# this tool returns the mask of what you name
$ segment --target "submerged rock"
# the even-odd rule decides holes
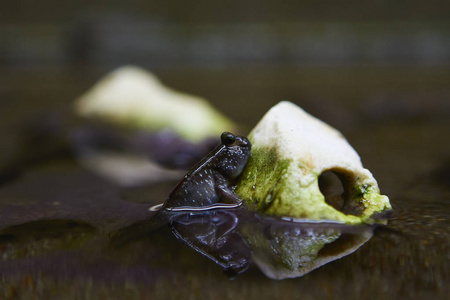
[[[252,155],[240,179],[236,192],[249,206],[253,206],[257,211],[265,215],[321,221],[333,221],[350,224],[385,222],[378,217],[391,209],[388,197],[381,195],[376,181],[368,169],[363,168],[360,158],[339,131],[310,115],[294,104],[284,101],[270,109],[249,135],[249,139],[253,145]],[[342,199],[340,207],[333,207],[327,203],[319,187],[319,178],[321,174],[328,171],[334,172],[341,180],[344,192],[340,195]]]

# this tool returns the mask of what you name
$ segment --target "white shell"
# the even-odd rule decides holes
[[[140,68],[131,66],[126,66],[118,69],[106,76],[87,92],[76,100],[76,110],[79,115],[86,117],[97,117],[154,131],[169,129],[181,136],[192,141],[200,141],[211,136],[216,137],[226,130],[233,131],[233,123],[217,111],[203,98],[178,92],[165,86],[152,74]]]

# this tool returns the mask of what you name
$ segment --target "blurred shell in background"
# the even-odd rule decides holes
[[[109,74],[76,100],[75,105],[76,114],[83,118],[82,124],[72,132],[72,143],[81,163],[89,168],[123,186],[131,186],[163,180],[180,178],[183,173],[171,169],[188,169],[205,155],[220,142],[218,137],[224,131],[234,131],[236,127],[234,123],[212,107],[205,99],[175,91],[165,86],[152,74],[138,67],[127,66],[118,69]]]

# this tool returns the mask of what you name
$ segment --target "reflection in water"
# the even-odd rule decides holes
[[[278,279],[299,277],[327,263],[352,253],[373,236],[373,227],[367,226],[354,226],[332,223],[313,223],[300,220],[284,220],[262,217],[237,209],[229,209],[227,210],[213,210],[201,212],[165,213],[169,218],[169,224],[175,236],[192,248],[212,260],[223,268],[227,274],[232,276],[244,272],[253,261],[268,278]]]
[[[194,249],[212,260],[223,268],[228,275],[232,276],[244,272],[248,267],[250,260],[250,251],[236,228],[239,222],[239,220],[236,214],[222,210],[210,211],[204,213],[185,213],[176,215],[171,219],[170,226],[175,236]]]

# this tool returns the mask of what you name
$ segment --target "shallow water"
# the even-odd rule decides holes
[[[277,70],[258,68],[252,77],[250,72],[190,70],[188,83],[182,80],[187,75],[169,71],[161,72],[168,83],[188,91],[210,96],[223,111],[250,128],[268,107],[283,98],[291,99],[341,130],[360,155],[365,166],[373,172],[384,194],[389,196],[394,209],[387,226],[377,227],[372,238],[353,253],[323,266],[300,278],[277,281],[268,278],[252,263],[249,270],[230,280],[216,263],[187,246],[173,235],[171,229],[162,222],[150,228],[140,226],[154,214],[148,208],[163,201],[177,182],[172,181],[134,188],[121,188],[81,167],[69,151],[55,139],[34,136],[30,142],[26,124],[43,124],[48,108],[61,108],[60,98],[65,103],[89,84],[77,74],[68,72],[62,78],[53,70],[43,70],[42,76],[58,81],[59,85],[40,86],[37,74],[12,71],[8,79],[18,86],[18,78],[30,84],[23,90],[11,90],[10,97],[17,100],[16,106],[5,106],[1,111],[5,116],[0,134],[5,142],[1,150],[2,180],[0,187],[0,298],[13,299],[39,298],[44,299],[156,299],[179,298],[190,299],[277,298],[286,299],[399,298],[422,299],[426,298],[445,299],[450,292],[448,285],[450,277],[450,193],[449,178],[450,144],[446,139],[450,125],[447,102],[449,73],[444,70],[376,70],[369,76],[359,69],[345,69],[335,83],[327,75],[340,74],[338,70],[310,70],[312,75],[296,86],[294,78],[309,73],[303,70]],[[42,98],[42,106],[28,105]],[[368,90],[369,78],[376,90]],[[392,101],[377,100],[381,94]],[[249,99],[247,103],[238,105],[241,98]],[[236,99],[225,104],[225,98]],[[235,73],[239,80],[233,85]]]

